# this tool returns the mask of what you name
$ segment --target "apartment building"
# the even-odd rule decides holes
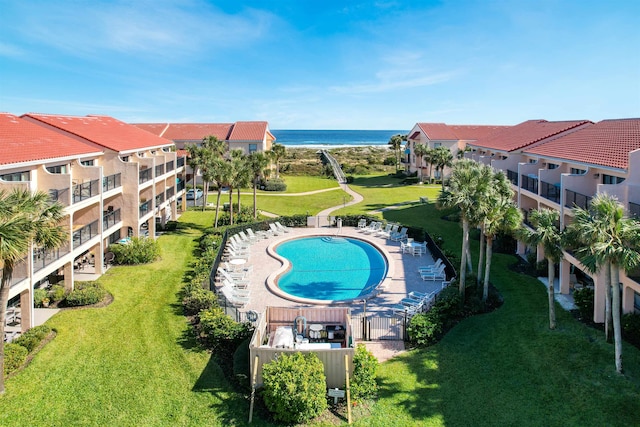
[[[19,188],[45,192],[65,207],[64,224],[69,231],[68,242],[60,248],[50,251],[35,247],[16,266],[9,296],[10,305],[20,305],[23,331],[32,326],[33,289],[52,283],[62,282],[66,288],[72,289],[75,275],[87,269],[96,274],[102,274],[106,268],[104,258],[110,244],[129,237],[148,236],[155,239],[156,225],[177,217],[177,198],[184,193],[185,158],[177,155],[174,143],[108,116],[70,116],[39,114],[27,114],[20,117],[2,112],[0,116],[0,189],[8,191]]]
[[[523,211],[528,226],[528,213],[535,209],[547,208],[559,211],[561,229],[570,224],[573,218],[575,207],[587,208],[594,195],[600,193],[616,196],[631,217],[640,218],[640,119],[616,119],[595,123],[585,120],[552,122],[544,120],[530,120],[467,144],[474,150],[465,156],[491,166],[506,173],[515,192],[518,205]],[[565,251],[559,266],[559,291],[563,294],[570,294],[574,286],[581,285],[593,286],[595,293],[594,322],[604,322],[605,294],[604,278],[602,274],[593,276],[570,252]],[[623,312],[640,312],[640,270],[630,272],[620,271],[620,281]],[[518,243],[518,253],[523,255],[529,250],[523,242]],[[545,257],[541,248],[537,248],[537,259],[541,261]]]
[[[460,150],[463,150],[467,144],[482,138],[496,131],[508,128],[508,126],[484,125],[450,125],[443,123],[416,123],[408,134],[407,138],[407,142],[404,153],[405,155],[402,161],[405,165],[405,171],[411,173],[421,169],[424,177],[431,171],[426,170],[428,166],[425,158],[419,160],[415,153],[415,145],[422,144],[432,149],[442,146],[449,148],[455,158]],[[436,176],[437,180],[441,177]]]

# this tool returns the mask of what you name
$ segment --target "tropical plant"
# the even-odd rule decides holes
[[[201,153],[201,167],[205,169],[202,171],[205,188],[202,207],[204,211],[208,199],[209,185],[210,181],[215,181],[216,186],[220,189],[220,183],[216,179],[217,177],[215,169],[218,165],[217,159],[222,159],[225,154],[228,150],[228,145],[225,141],[219,140],[216,136],[210,135],[203,138]],[[216,206],[216,211],[218,210],[219,206]]]
[[[549,305],[549,329],[555,329],[556,325],[554,285],[555,277],[555,266],[562,258],[562,234],[559,228],[559,211],[548,209],[541,209],[531,211],[530,219],[533,229],[523,228],[522,233],[526,242],[531,245],[540,246],[543,250],[547,263],[548,293]]]
[[[388,143],[391,147],[395,155],[395,159],[396,173],[398,172],[400,160],[400,151],[402,147],[404,141],[406,141],[406,135],[397,134],[391,137]]]
[[[598,272],[604,267],[606,295],[610,302],[615,352],[615,366],[618,373],[623,373],[622,354],[621,300],[619,281],[619,273],[620,269],[628,271],[640,265],[640,223],[626,217],[623,207],[616,198],[605,193],[600,193],[593,198],[588,210],[577,207],[574,210],[574,221],[570,224],[568,234],[568,242],[574,249],[574,253],[591,272]]]
[[[196,176],[198,171],[201,166],[202,162],[202,157],[203,151],[198,145],[194,144],[188,144],[184,146],[188,153],[187,160],[187,164],[191,167],[192,171],[192,188],[195,189],[196,187]]]
[[[274,143],[269,153],[271,159],[275,162],[276,168],[276,178],[279,178],[280,166],[280,160],[285,154],[286,150],[284,145],[280,144]]]
[[[438,206],[446,208],[458,207],[460,211],[460,220],[463,228],[459,278],[459,291],[463,302],[465,292],[467,267],[469,250],[469,233],[470,225],[479,222],[477,218],[482,218],[487,208],[484,200],[492,181],[485,178],[491,175],[490,167],[479,164],[471,160],[461,160],[453,165],[452,173],[449,182],[449,186],[438,196]]]
[[[422,182],[423,174],[422,172],[423,168],[423,158],[428,154],[430,149],[427,145],[423,144],[416,144],[414,148],[414,153],[417,159],[416,164],[419,174],[420,182]]]
[[[443,146],[439,146],[434,149],[432,155],[432,161],[435,166],[436,171],[440,171],[440,177],[442,182],[442,186],[443,192],[445,187],[444,172],[444,167],[451,167],[453,163],[453,155],[447,147]]]
[[[353,358],[353,378],[350,385],[353,400],[375,397],[378,387],[376,380],[376,373],[378,366],[378,360],[367,348],[363,343],[357,344]]]
[[[457,151],[456,155],[456,159],[459,160],[463,159],[465,154],[465,153],[470,152],[472,151],[471,147],[467,146],[464,147],[464,148]]]
[[[51,202],[50,196],[46,193],[42,192],[31,193],[29,189],[17,189],[9,192],[0,189],[0,262],[2,266],[2,277],[0,281],[0,336],[4,336],[7,303],[15,265],[28,254],[29,248],[33,244],[46,249],[56,248],[68,241],[68,234],[60,224],[63,217],[63,206],[57,202]],[[0,372],[4,372],[4,340],[0,344]],[[0,374],[0,394],[4,393],[4,378]]]
[[[248,168],[252,176],[253,190],[253,213],[254,219],[257,219],[257,187],[264,170],[268,164],[268,160],[265,155],[261,152],[255,152],[251,153],[248,157]]]
[[[487,208],[483,223],[483,230],[486,240],[486,255],[482,301],[486,304],[489,293],[489,282],[492,256],[493,252],[493,242],[497,234],[501,232],[511,234],[515,233],[520,227],[522,223],[523,217],[522,213],[513,200],[514,193],[506,176],[502,171],[496,171],[493,175],[493,183],[489,188],[489,193],[485,201]],[[480,268],[478,273],[480,276]]]
[[[233,189],[241,187],[245,181],[244,177],[246,176],[245,172],[246,168],[243,161],[243,152],[239,149],[231,150],[229,164],[229,173],[227,182],[229,197],[229,211],[230,225],[233,225],[234,221],[233,198]],[[238,201],[240,198],[238,194]]]

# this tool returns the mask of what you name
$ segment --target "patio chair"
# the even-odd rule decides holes
[[[390,233],[392,225],[388,223],[387,223],[384,228],[385,229],[381,229],[373,234],[376,236],[377,237],[384,236]]]
[[[361,230],[365,228],[366,228],[366,219],[360,219],[358,222],[357,228]]]
[[[431,272],[438,269],[443,264],[442,259],[438,258],[434,264],[433,265],[423,266],[419,267],[418,270],[420,273],[425,272]]]
[[[244,231],[241,231],[237,233],[239,234],[241,241],[247,243],[247,244],[251,244],[255,243],[256,239],[257,238],[252,238],[246,234],[245,233]]]
[[[272,234],[272,235],[279,236],[283,234],[283,232],[278,229],[275,224],[271,223],[269,223],[269,227]]]
[[[225,270],[224,269],[220,269],[219,271],[223,278],[229,282],[237,286],[242,287],[248,287],[250,283],[250,280],[245,278],[243,279],[234,277]]]
[[[242,265],[231,265],[230,263],[226,262],[223,261],[223,266],[226,271],[236,273],[241,273],[245,275],[245,276],[253,271],[253,266],[251,265],[247,265],[246,263]]]
[[[249,296],[250,294],[250,290],[244,287],[238,286],[231,282],[230,283],[227,279],[223,280],[223,287],[225,287],[229,289],[234,293],[240,296]]]
[[[398,242],[403,240],[406,239],[407,235],[408,228],[406,227],[402,227],[400,231],[394,234],[390,234],[390,240]]]
[[[431,272],[427,272],[421,273],[421,278],[425,281],[446,280],[445,265],[441,265],[440,268],[437,269]]]
[[[286,226],[283,226],[280,222],[276,221],[275,224],[277,228],[285,233],[287,233],[291,231],[291,228]]]
[[[220,277],[224,275],[228,275],[229,276],[234,280],[248,280],[247,277],[247,273],[242,271],[238,271],[230,270],[222,266],[219,266],[217,272],[218,276]]]
[[[107,252],[104,257],[104,261],[105,265],[108,265],[113,264],[113,263],[115,259],[115,254],[112,252]]]
[[[228,303],[233,306],[240,307],[244,307],[249,301],[249,296],[241,296],[236,293],[231,289],[223,286],[221,289],[222,294]]]
[[[363,230],[364,233],[367,234],[372,234],[381,230],[381,226],[383,224],[380,222],[372,222],[369,227]]]
[[[401,304],[395,304],[391,306],[391,307],[393,314],[402,316],[406,315],[409,317],[413,316],[413,315],[417,314],[417,308],[414,307]]]
[[[255,238],[256,240],[259,238],[268,239],[268,237],[269,237],[267,233],[262,231],[259,231],[255,233],[254,232],[251,228],[247,228],[249,229],[246,229],[247,235],[251,238]]]
[[[418,243],[414,242],[411,246],[411,252],[413,256],[421,256],[426,253],[426,242]]]
[[[382,231],[376,234],[377,237],[386,238],[384,239],[389,239],[391,235],[398,232],[399,226],[400,225],[394,224],[393,224],[390,229],[391,230],[386,231]]]

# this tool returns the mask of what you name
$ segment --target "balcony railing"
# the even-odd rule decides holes
[[[70,192],[68,188],[64,188],[62,189],[50,189],[49,192],[50,197],[52,202],[56,202],[56,201],[65,206],[69,206],[70,202],[69,197]]]
[[[571,190],[565,190],[565,206],[570,208],[579,207],[583,209],[588,209],[590,203],[592,199],[592,197],[575,192]]]
[[[176,191],[178,192],[182,191],[185,187],[185,181],[179,181],[176,186]]]
[[[177,161],[177,167],[179,168],[184,166],[185,162],[185,157],[178,157],[176,161]]]
[[[139,171],[139,184],[141,184],[148,181],[152,179],[152,169],[148,168]]]
[[[139,205],[139,217],[143,217],[145,215],[151,210],[151,206],[152,202],[151,200],[144,202]]]
[[[174,160],[170,161],[165,164],[166,170],[168,172],[173,171],[175,169],[174,166]]]
[[[512,184],[517,186],[518,182],[518,174],[516,171],[508,170],[507,171],[507,177],[508,179]]]
[[[640,221],[640,204],[629,202],[629,209],[628,207],[630,217]]]
[[[164,193],[161,193],[157,195],[156,194],[155,199],[156,207],[163,203],[165,199]]]
[[[159,165],[156,165],[155,168],[155,176],[158,177],[164,174],[165,169],[165,165],[163,164]]]
[[[115,173],[117,174],[110,175],[103,178],[103,192],[107,192],[108,191],[116,188],[121,187],[121,173]]]
[[[65,244],[65,245],[59,248],[55,249],[35,248],[33,254],[33,267],[34,273],[44,268],[53,262],[70,252],[69,244]]]
[[[73,233],[73,247],[76,248],[80,246],[90,240],[94,237],[98,235],[99,231],[98,220],[96,220],[91,223],[79,229]]]
[[[167,189],[165,193],[165,196],[167,200],[171,198],[175,193],[175,191],[174,187],[171,187]]]
[[[89,182],[73,185],[73,203],[77,203],[95,196],[99,195],[99,180],[96,179]]]
[[[560,203],[560,184],[552,184],[542,181],[540,182],[541,190],[541,196],[556,203]]]
[[[28,262],[27,264],[28,255],[17,261],[14,263],[11,283],[11,287],[15,285],[28,277],[29,273],[28,272]]]
[[[119,208],[115,210],[111,210],[103,211],[103,230],[106,230],[111,227],[115,225],[121,221],[121,209]]]
[[[530,175],[526,175],[522,174],[521,177],[521,188],[522,188],[536,194],[538,193],[538,179],[536,176]]]

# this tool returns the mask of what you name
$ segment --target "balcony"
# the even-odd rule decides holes
[[[176,190],[178,192],[182,191],[185,187],[185,181],[180,181],[177,183]]]
[[[171,187],[167,189],[165,193],[165,196],[167,200],[171,198],[175,193],[175,191],[174,187]]]
[[[69,244],[67,244],[59,248],[53,249],[35,248],[33,254],[33,267],[34,273],[41,270],[53,262],[59,259],[70,252]]]
[[[159,193],[161,194],[156,195],[155,200],[156,206],[159,206],[164,202],[165,198],[164,193]]]
[[[116,188],[121,187],[121,173],[117,173],[103,178],[103,192],[107,192],[108,191]]]
[[[175,169],[174,165],[174,161],[170,161],[165,164],[166,172],[169,172],[174,170]]]
[[[77,203],[95,196],[99,195],[99,180],[96,179],[89,182],[73,185],[73,203]]]
[[[541,196],[547,199],[556,203],[560,203],[560,183],[553,184],[542,181],[540,182],[541,190]]]
[[[52,202],[58,202],[64,206],[69,206],[70,202],[70,198],[69,196],[70,192],[68,188],[62,189],[50,189],[49,194]]]
[[[139,217],[142,217],[149,213],[149,212],[151,209],[152,205],[152,201],[150,200],[145,202],[144,202],[139,205]]]
[[[99,224],[97,219],[91,223],[76,230],[73,234],[73,248],[76,248],[80,246],[90,240],[94,237],[98,235],[99,231]]]
[[[565,199],[565,207],[571,208],[578,207],[584,209],[588,209],[590,203],[593,197],[588,196],[575,192],[571,190],[566,190],[565,193],[566,198]]]
[[[158,177],[164,174],[165,172],[165,165],[163,164],[161,165],[156,165],[155,168],[155,176]]]
[[[517,186],[518,182],[518,174],[516,171],[508,170],[507,171],[507,177],[508,179],[512,184]]]
[[[11,283],[11,287],[15,285],[28,277],[29,273],[28,272],[28,266],[27,262],[28,256],[26,256],[21,259],[15,262],[13,267],[13,271]]]
[[[139,184],[142,184],[152,179],[152,169],[148,168],[139,171]]]
[[[180,168],[184,166],[185,162],[185,157],[178,157],[177,160],[177,167]]]
[[[106,230],[111,227],[115,225],[121,221],[121,208],[114,210],[109,208],[107,211],[103,211],[103,230]]]
[[[639,221],[640,221],[640,204],[629,202],[629,208],[628,206],[629,215],[630,217]]]
[[[538,180],[537,176],[531,174],[529,175],[523,175],[525,174],[521,175],[521,188],[529,191],[536,194],[538,193]]]

